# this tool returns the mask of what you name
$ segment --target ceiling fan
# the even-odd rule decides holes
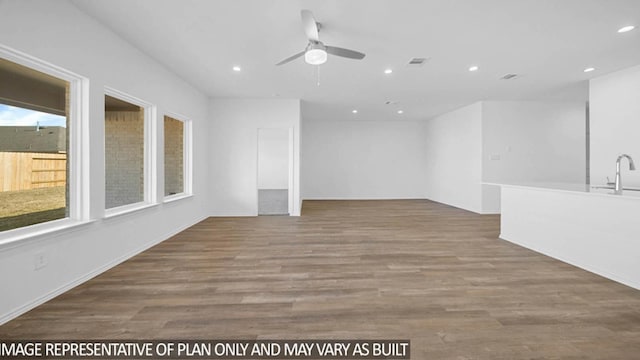
[[[311,11],[307,10],[302,10],[301,13],[302,23],[304,30],[309,42],[305,50],[283,60],[275,65],[278,66],[288,63],[304,55],[306,63],[313,65],[321,65],[327,61],[328,54],[347,58],[360,60],[364,58],[365,54],[360,52],[348,49],[326,45],[319,40],[319,34],[320,24],[316,22]]]

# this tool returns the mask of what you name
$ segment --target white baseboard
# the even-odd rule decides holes
[[[255,217],[259,215],[256,213],[234,212],[225,213],[221,212],[215,212],[209,214],[209,217]]]
[[[449,203],[441,200],[431,199],[433,198],[425,198],[425,199],[430,201],[439,203],[448,206],[471,212],[478,214],[486,214],[481,211],[482,210],[476,209],[475,209],[460,205],[456,204]]]
[[[425,200],[425,198],[416,196],[410,197],[399,197],[395,196],[391,197],[379,196],[381,197],[320,197],[304,198],[303,201],[309,200],[310,201],[320,200],[321,201],[325,200],[334,201],[347,201],[352,200],[357,201],[380,200]]]
[[[203,216],[194,222],[174,230],[158,238],[147,243],[141,247],[115,259],[106,264],[95,269],[86,274],[79,277],[74,280],[23,305],[0,316],[0,326],[11,320],[62,294],[118,265],[140,253],[162,242],[207,218],[207,216]]]
[[[488,211],[484,211],[478,213],[480,214],[483,215],[500,215],[501,213],[500,211],[492,210]]]

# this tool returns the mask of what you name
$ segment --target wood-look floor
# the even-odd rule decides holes
[[[210,218],[71,291],[0,327],[0,339],[304,339],[411,339],[412,359],[640,359],[640,292],[499,239],[499,216],[483,216],[424,200],[403,201],[305,201],[302,217]]]

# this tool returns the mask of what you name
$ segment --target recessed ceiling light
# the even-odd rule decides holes
[[[239,72],[241,71],[241,67],[239,66],[233,66],[233,71]]]
[[[590,72],[595,70],[595,68],[591,67],[587,67],[589,68],[585,68],[584,71],[585,73]]]
[[[399,114],[403,114],[403,110],[398,110],[397,113]]]
[[[629,26],[625,26],[619,29],[618,32],[619,33],[623,33],[628,32],[636,28],[634,27],[636,26],[630,25]]]
[[[357,114],[359,112],[357,111],[359,110],[356,109],[352,110],[353,115],[354,114]]]
[[[386,74],[390,74],[394,71],[393,70],[388,68],[389,69],[385,69],[384,72]]]
[[[471,66],[468,70],[471,72],[477,71],[479,68],[478,66]]]

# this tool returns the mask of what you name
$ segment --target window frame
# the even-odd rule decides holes
[[[163,126],[163,160],[166,144],[164,141],[166,137],[164,133],[164,124],[165,116],[181,122],[183,123],[183,192],[171,195],[164,195],[166,189],[162,188],[163,202],[166,203],[193,196],[192,189],[192,171],[193,167],[192,160],[192,120],[185,116],[176,113],[166,112],[162,118]],[[166,169],[165,168],[166,161],[163,161],[163,184],[165,186],[164,182]]]
[[[89,190],[89,149],[89,79],[73,72],[17,50],[0,44],[0,57],[23,66],[69,82],[69,95],[68,140],[67,159],[69,170],[67,177],[69,195],[69,216],[64,218],[26,226],[0,232],[0,246],[24,239],[31,238],[93,222],[90,218]]]
[[[106,183],[103,193],[105,201],[103,205],[104,211],[104,218],[109,218],[137,211],[158,205],[157,196],[157,131],[156,120],[157,109],[156,105],[133,96],[109,86],[104,86],[103,97],[107,95],[138,106],[144,110],[143,134],[144,148],[143,175],[144,173],[143,189],[143,201],[106,209]],[[104,156],[103,162],[105,174],[104,178],[106,179],[106,146],[103,146]],[[103,135],[103,145],[106,137],[106,130]],[[103,109],[103,127],[105,121]]]

